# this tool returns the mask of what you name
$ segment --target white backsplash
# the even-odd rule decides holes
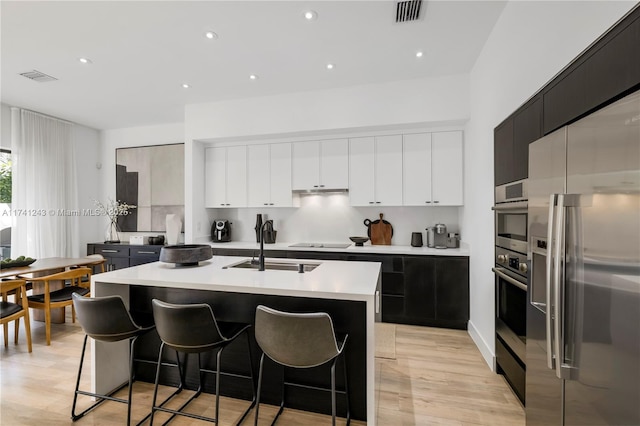
[[[447,232],[459,232],[458,215],[458,207],[350,207],[347,194],[300,195],[300,207],[292,208],[253,208],[231,209],[208,209],[209,229],[214,220],[230,220],[233,241],[250,242],[255,240],[255,231],[256,215],[262,213],[263,220],[274,219],[274,229],[278,231],[277,242],[323,242],[328,243],[349,242],[349,236],[367,236],[367,229],[363,222],[367,218],[373,221],[379,218],[380,213],[384,213],[384,219],[392,224],[394,232],[392,245],[410,245],[411,232],[423,232],[423,240],[426,244],[425,228],[443,222],[447,227]]]

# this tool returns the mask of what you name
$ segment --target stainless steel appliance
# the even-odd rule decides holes
[[[600,110],[531,144],[529,148],[529,195],[528,226],[531,244],[528,255],[531,261],[529,301],[527,305],[526,376],[526,425],[639,425],[640,418],[640,92],[636,92]]]
[[[520,253],[527,253],[527,227],[528,185],[527,179],[495,187],[495,205],[493,209],[495,212],[495,228],[496,236],[495,241],[497,246]]]
[[[227,220],[215,220],[212,225],[211,230],[211,237],[213,242],[227,242],[231,241],[231,223]]]
[[[528,181],[526,179],[498,186],[495,190],[495,251],[496,260],[494,269],[495,277],[496,314],[495,318],[496,344],[496,362],[497,372],[503,375],[521,401],[525,403],[526,338],[526,320],[528,277],[527,248],[527,225]]]
[[[437,224],[432,227],[426,228],[427,234],[427,247],[434,248],[443,249],[447,248],[447,231],[446,225],[442,224]]]

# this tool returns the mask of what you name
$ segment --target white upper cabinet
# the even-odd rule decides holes
[[[431,133],[423,133],[419,134],[411,134],[403,135],[403,197],[404,205],[411,206],[421,206],[430,205],[432,201],[431,165],[432,143]]]
[[[320,176],[319,187],[329,189],[345,189],[349,187],[349,145],[347,139],[334,139],[330,140],[325,140],[320,142]]]
[[[292,207],[291,170],[291,143],[280,143],[278,144],[253,145],[247,146],[248,184],[248,207],[262,207],[266,206],[277,207]]]
[[[432,196],[434,205],[459,206],[463,205],[463,133],[460,131],[452,131],[450,132],[438,132],[432,134]]]
[[[355,206],[369,206],[373,205],[396,206],[402,205],[402,182],[403,178],[402,169],[403,156],[402,149],[402,135],[397,135],[387,136],[355,138],[349,140],[349,189],[350,205]]]
[[[205,153],[205,206],[212,208],[247,207],[247,165],[246,146],[235,146],[233,147],[224,147],[206,148]]]
[[[433,205],[438,206],[458,206],[463,204],[463,144],[461,131],[409,134],[403,136],[404,179],[403,190],[404,205],[413,206]]]
[[[346,139],[331,139],[333,140],[311,141],[294,143],[292,149],[292,190],[333,189],[347,189],[349,184],[349,176],[348,143]]]

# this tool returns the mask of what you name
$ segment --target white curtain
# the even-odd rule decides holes
[[[13,215],[12,234],[12,258],[22,255],[34,258],[57,257],[79,257],[78,222],[79,218],[77,192],[76,169],[70,123],[33,112],[12,107],[11,143],[12,151],[12,211]]]

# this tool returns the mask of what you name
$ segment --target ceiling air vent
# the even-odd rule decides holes
[[[20,73],[20,75],[30,79],[34,81],[42,83],[43,82],[47,82],[59,80],[56,78],[48,75],[36,70],[26,72]]]
[[[422,0],[410,0],[406,1],[400,1],[396,3],[396,23],[413,21],[419,19],[420,15]]]

